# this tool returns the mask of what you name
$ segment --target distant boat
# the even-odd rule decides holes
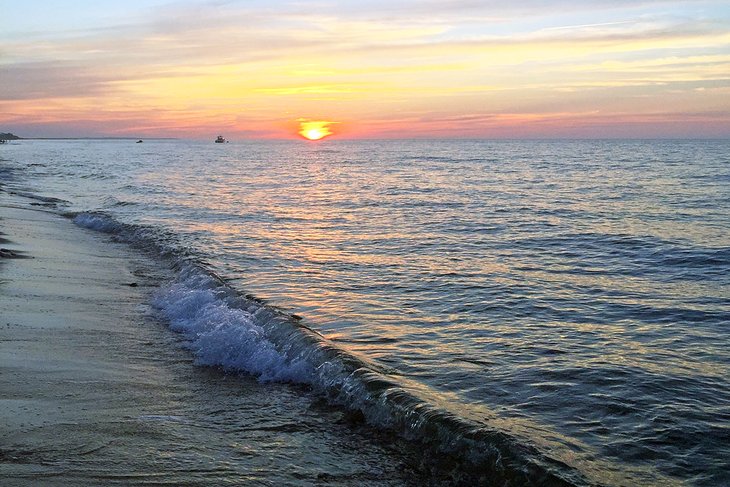
[[[216,138],[215,143],[225,143],[228,141],[220,135]]]
[[[142,141],[141,139],[136,142],[137,143],[143,143],[143,139]]]

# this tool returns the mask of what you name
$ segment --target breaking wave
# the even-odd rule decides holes
[[[177,274],[175,281],[159,289],[154,296],[153,305],[173,330],[183,335],[198,364],[251,374],[263,382],[276,381],[304,384],[333,403],[359,414],[371,425],[389,430],[423,445],[424,465],[434,465],[429,459],[448,457],[456,483],[487,483],[491,485],[541,485],[562,486],[591,484],[577,470],[541,452],[538,448],[520,441],[506,432],[475,423],[429,403],[407,388],[395,373],[335,345],[294,317],[232,287],[201,263],[170,243],[169,236],[151,227],[123,224],[104,214],[87,212],[69,216],[80,226],[114,235],[118,239],[168,257]]]

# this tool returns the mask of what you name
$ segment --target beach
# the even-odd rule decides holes
[[[181,347],[182,340],[153,316],[149,304],[151,293],[170,273],[162,264],[104,235],[82,229],[33,200],[0,192],[0,222],[5,253],[0,263],[0,392],[0,477],[4,486],[49,485],[304,485],[322,482],[345,485],[414,485],[420,478],[386,442],[373,440],[371,432],[359,429],[340,412],[285,384],[261,384],[250,376],[224,373],[209,367],[194,367],[192,355]]]

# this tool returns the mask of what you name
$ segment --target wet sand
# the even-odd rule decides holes
[[[344,413],[319,402],[306,390],[284,384],[261,384],[246,376],[227,375],[215,369],[196,367],[178,337],[155,318],[147,303],[158,285],[172,276],[165,266],[103,234],[88,231],[55,214],[31,206],[30,200],[0,191],[0,246],[6,250],[0,258],[0,475],[2,486],[49,485],[310,485],[417,485],[425,482],[404,452],[409,448],[362,425],[353,424]]]

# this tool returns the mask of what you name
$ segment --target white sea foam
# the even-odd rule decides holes
[[[178,281],[160,290],[154,300],[154,306],[161,311],[173,330],[182,333],[189,341],[188,345],[195,355],[197,363],[204,365],[219,366],[227,369],[245,371],[255,376],[261,381],[277,381],[311,383],[313,367],[301,358],[290,359],[270,341],[264,328],[256,323],[255,317],[248,311],[230,306],[214,287],[211,278],[194,272],[184,272]]]
[[[252,313],[257,311],[230,303],[236,297],[232,290],[198,267],[181,260],[177,262],[181,266],[178,279],[173,283],[160,289],[155,296],[153,304],[170,324],[171,329],[183,334],[188,340],[188,347],[195,354],[197,364],[213,366],[250,373],[262,381],[312,383],[315,368],[306,360],[306,354],[294,354],[288,346],[289,356],[271,340],[270,333],[261,324],[261,317],[257,318]],[[77,225],[97,231],[114,234],[135,245],[150,244],[152,236],[141,227],[127,226],[104,214],[85,212],[75,216],[73,220]],[[260,314],[267,315],[266,310],[259,310]]]

